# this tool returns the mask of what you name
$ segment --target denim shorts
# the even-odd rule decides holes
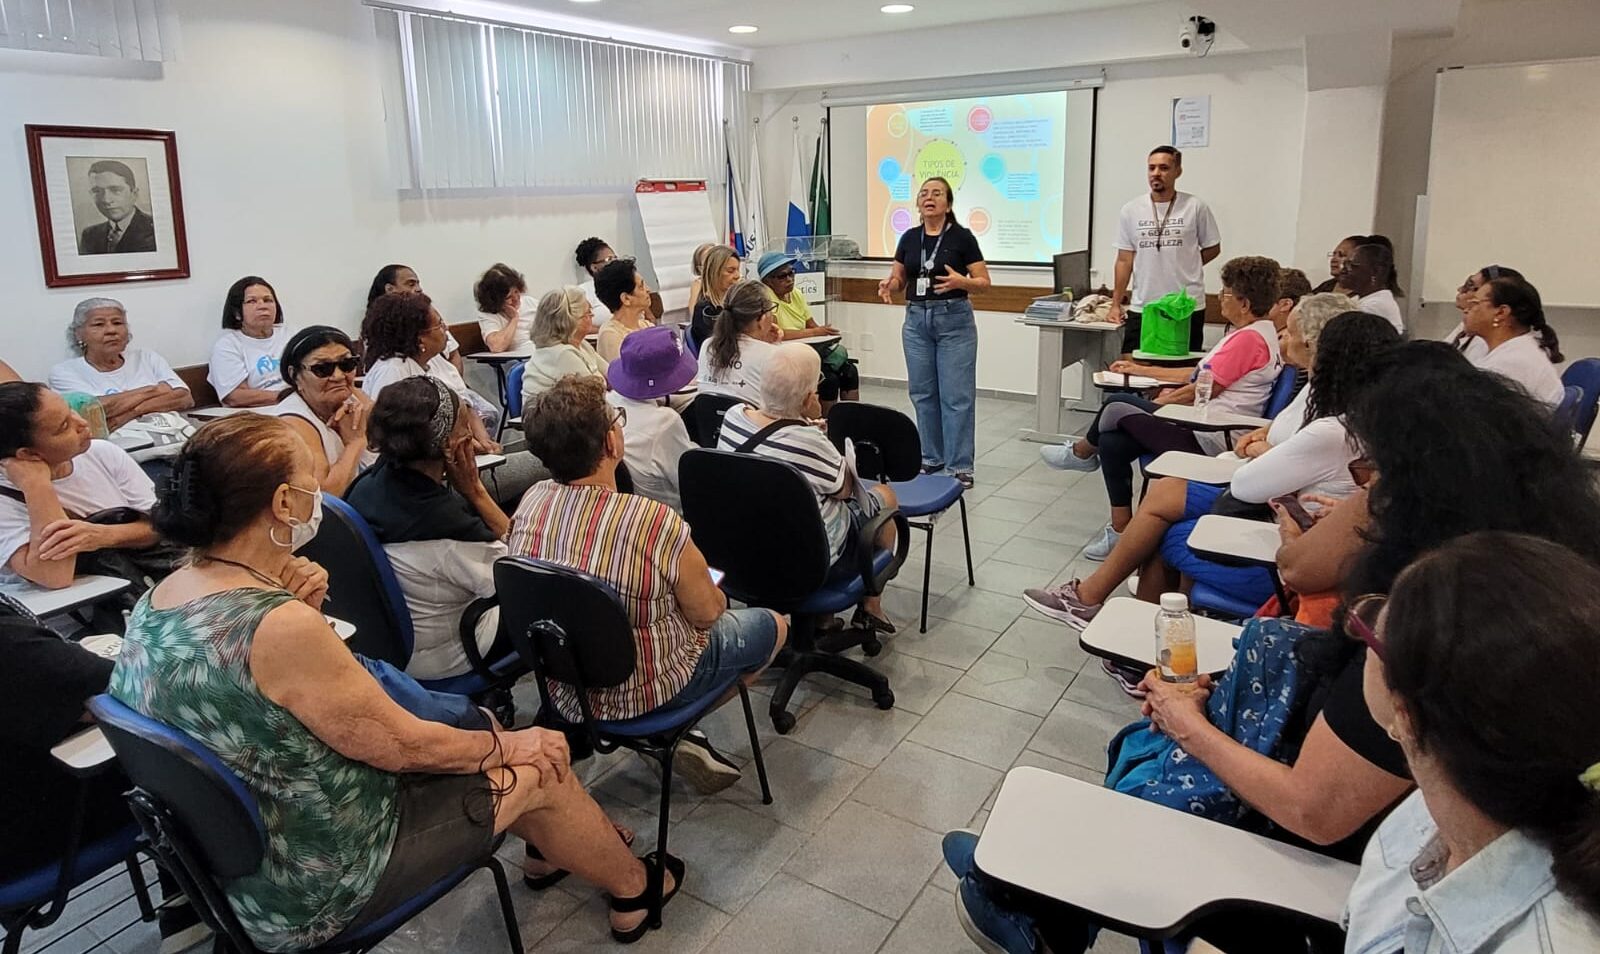
[[[668,709],[689,704],[700,699],[731,676],[758,671],[772,655],[777,637],[777,621],[770,611],[759,608],[727,609],[710,628],[706,646],[687,684],[670,700],[659,708]]]

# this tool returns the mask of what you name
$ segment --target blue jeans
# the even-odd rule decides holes
[[[910,394],[916,413],[924,466],[968,475],[974,472],[975,409],[977,338],[973,309],[968,299],[908,302],[902,337]]]
[[[759,671],[771,656],[777,639],[777,620],[769,610],[751,607],[726,610],[711,627],[706,646],[688,682],[673,698],[658,709],[670,709],[690,704],[700,699],[732,675]]]

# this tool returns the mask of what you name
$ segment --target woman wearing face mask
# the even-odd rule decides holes
[[[223,332],[213,347],[209,363],[208,380],[224,405],[232,407],[260,407],[277,403],[285,386],[279,369],[281,354],[291,333],[283,323],[283,309],[272,286],[259,276],[245,276],[232,285],[226,297],[222,317]]]
[[[355,386],[360,362],[353,352],[353,343],[343,331],[327,326],[312,326],[292,336],[284,350],[281,371],[292,392],[266,412],[283,419],[311,452],[313,471],[322,490],[341,497],[357,474],[375,461],[376,455],[368,448],[367,421],[373,401]]]
[[[208,423],[183,447],[154,516],[166,536],[193,548],[193,561],[146,594],[134,609],[109,692],[137,711],[190,735],[237,774],[263,808],[265,853],[257,870],[228,881],[223,890],[247,934],[264,950],[297,950],[325,944],[386,910],[368,910],[373,898],[412,897],[461,865],[492,852],[496,834],[509,831],[537,846],[550,864],[569,870],[609,894],[613,934],[633,941],[645,932],[647,878],[665,868],[669,895],[684,873],[677,859],[635,859],[572,772],[564,737],[543,729],[469,731],[414,718],[392,701],[340,640],[321,613],[328,576],[293,552],[316,533],[321,501],[307,448],[281,421],[253,414]]]
[[[932,176],[921,185],[917,198],[922,223],[901,235],[890,276],[879,283],[879,299],[891,305],[893,293],[904,291],[908,308],[902,335],[910,390],[922,443],[923,469],[927,474],[948,470],[967,488],[973,485],[975,449],[975,412],[977,333],[969,293],[990,288],[988,268],[974,234],[957,222],[953,209],[953,191],[947,179]]]

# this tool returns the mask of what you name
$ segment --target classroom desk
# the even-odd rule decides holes
[[[1195,430],[1213,431],[1250,430],[1271,425],[1270,419],[1235,413],[1208,406],[1204,411],[1188,405],[1167,404],[1159,407],[1154,416],[1176,422]]]
[[[1150,669],[1156,665],[1154,622],[1159,606],[1129,597],[1112,597],[1079,635],[1079,647],[1090,654],[1129,667]],[[1197,659],[1200,671],[1214,674],[1226,671],[1234,656],[1234,641],[1241,630],[1241,626],[1195,615]]]
[[[478,454],[475,459],[477,468],[480,472],[485,471],[491,471],[505,464],[507,459],[503,454]]]
[[[1213,457],[1208,455],[1177,451],[1169,451],[1160,455],[1143,469],[1148,477],[1176,477],[1199,483],[1225,485],[1230,483],[1234,473],[1245,463],[1244,459],[1236,457]]]
[[[1066,415],[1071,410],[1096,411],[1100,404],[1090,396],[1093,371],[1105,368],[1120,355],[1122,325],[1109,322],[1073,322],[1021,317],[1016,322],[1038,329],[1036,374],[1036,417],[1033,427],[1021,429],[1020,436],[1023,440],[1056,444],[1071,441]],[[1075,364],[1081,364],[1081,381],[1078,399],[1069,407],[1063,407],[1061,380],[1063,370]]]
[[[1163,382],[1155,378],[1140,375],[1115,372],[1108,370],[1094,372],[1093,379],[1094,385],[1104,390],[1129,391],[1145,391],[1163,387]]]
[[[532,354],[531,350],[514,349],[502,352],[493,352],[489,351],[467,354],[465,358],[491,366],[496,375],[498,392],[502,410],[500,432],[502,434],[509,416],[510,399],[507,382],[510,366],[527,360]]]
[[[155,447],[155,440],[143,431],[118,431],[111,434],[108,440],[116,446],[129,454]]]
[[[1130,353],[1130,357],[1137,362],[1164,367],[1178,367],[1196,365],[1209,352],[1201,351],[1192,351],[1185,355],[1166,355],[1156,354],[1136,349]]]
[[[1226,565],[1262,567],[1270,578],[1281,608],[1289,607],[1288,595],[1276,570],[1276,556],[1282,541],[1276,522],[1250,520],[1207,513],[1197,521],[1187,542],[1188,547],[1201,556]]]
[[[1337,924],[1358,871],[1357,866],[1075,779],[1025,765],[1008,772],[975,851],[975,864],[985,875],[1000,882],[1083,910],[1105,927],[1146,939],[1164,939],[1179,934],[1201,914],[1242,904],[1278,908]]]
[[[116,577],[88,574],[76,577],[70,585],[59,589],[50,589],[27,582],[9,582],[0,586],[0,591],[18,600],[31,612],[41,619],[75,610],[126,590],[131,584],[127,581]]]
[[[51,749],[51,755],[73,775],[83,777],[96,774],[101,767],[115,758],[113,750],[98,726],[90,726],[70,736]]]
[[[186,416],[204,421],[223,418],[256,409],[240,407],[217,406],[211,407],[190,409],[182,412]]]

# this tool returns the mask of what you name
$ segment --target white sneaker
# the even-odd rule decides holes
[[[1046,445],[1040,448],[1040,457],[1051,469],[1085,472],[1093,472],[1099,468],[1099,458],[1097,453],[1087,458],[1080,458],[1075,455],[1071,444]]]
[[[1108,525],[1103,530],[1100,536],[1086,546],[1082,554],[1084,558],[1096,562],[1102,562],[1107,558],[1120,539],[1120,533],[1114,530]]]

